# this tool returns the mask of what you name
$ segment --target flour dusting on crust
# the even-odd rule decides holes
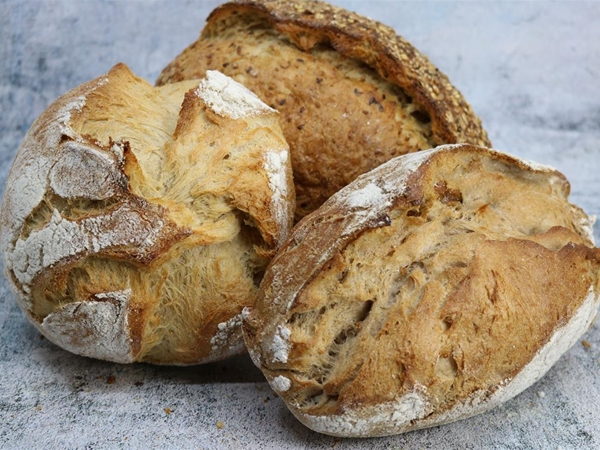
[[[58,195],[64,198],[75,198],[80,197],[95,200],[101,200],[113,197],[119,190],[119,186],[127,186],[127,180],[119,169],[118,155],[114,153],[118,146],[114,143],[110,153],[86,143],[75,141],[69,141],[63,145],[63,153],[61,158],[51,167],[48,178],[50,188]]]
[[[196,95],[203,100],[207,107],[220,116],[235,119],[254,116],[265,113],[275,113],[276,111],[265,104],[251,91],[242,85],[218,71],[212,70],[208,70],[205,77],[200,83],[198,87],[195,91]]]
[[[519,157],[519,161],[530,168],[531,169],[536,171],[549,172],[553,172],[557,171],[557,169],[551,166],[538,163],[533,161],[521,159]],[[514,158],[516,157],[512,156],[510,156]]]
[[[595,245],[595,241],[593,231],[593,227],[597,219],[595,215],[582,218],[579,224],[581,232],[583,236],[588,238],[593,245]]]
[[[387,206],[389,206],[389,200],[387,200],[382,189],[374,183],[371,182],[364,187],[351,193],[347,198],[347,203],[350,208],[365,208],[377,206],[382,203]]]
[[[243,337],[241,331],[242,315],[241,313],[234,316],[225,322],[219,323],[215,335],[210,339],[211,349],[211,355],[204,359],[203,362],[209,362],[238,354],[242,352],[244,348]]]
[[[409,177],[415,173],[421,165],[426,163],[435,153],[461,145],[446,145],[432,149],[404,155],[388,161],[372,171],[360,176],[353,182],[330,197],[321,208],[313,213],[314,218],[320,211],[339,210],[349,210],[347,214],[336,222],[340,229],[330,233],[336,239],[324,247],[324,251],[317,254],[311,255],[311,262],[302,261],[303,264],[308,264],[311,268],[315,272],[332,257],[341,242],[350,238],[354,233],[367,227],[372,228],[389,224],[386,211],[396,199],[405,194],[407,187],[406,183]],[[272,282],[275,290],[284,294],[274,301],[279,305],[285,305],[286,312],[290,310],[303,283],[294,275],[290,273],[274,270]],[[300,223],[294,230],[295,240],[313,239],[313,230],[310,221]]]
[[[286,363],[288,359],[288,356],[290,348],[290,344],[289,340],[291,333],[287,327],[283,325],[279,325],[273,338],[271,349],[273,361],[276,362]]]
[[[368,173],[360,176],[351,184],[352,188],[344,188],[329,199],[326,203],[329,207],[350,209],[348,225],[341,236],[351,235],[357,230],[363,227],[365,223],[370,222],[380,217],[384,211],[392,205],[393,200],[404,194],[407,188],[406,181],[424,163],[436,153],[451,146],[442,146],[437,148],[419,152],[407,154],[391,160]]]
[[[66,258],[89,252],[97,253],[105,249],[122,245],[129,245],[138,247],[137,253],[143,253],[153,246],[164,227],[163,221],[159,220],[150,221],[138,211],[125,203],[110,213],[85,219],[79,222],[67,220],[55,209],[50,222],[41,229],[33,232],[25,239],[20,239],[15,243],[14,250],[11,255],[12,267],[16,278],[23,286],[23,290],[28,291],[28,286],[42,270],[53,265]]]
[[[36,120],[26,135],[16,156],[7,181],[2,208],[2,217],[0,242],[4,257],[6,271],[12,269],[12,255],[17,238],[26,220],[34,210],[43,200],[50,182],[50,174],[54,166],[61,163],[61,159],[55,151],[65,137],[68,143],[83,143],[82,138],[75,133],[70,124],[71,118],[74,113],[82,111],[86,103],[86,97],[100,87],[108,82],[108,77],[104,76],[78,88],[78,95],[66,94],[66,98],[60,99],[56,102],[58,106],[51,107]],[[24,297],[18,295],[19,299],[23,301]],[[27,307],[25,303],[21,306]]]
[[[132,347],[132,341],[129,335],[128,308],[131,295],[131,289],[95,294],[89,301],[69,303],[47,316],[39,326],[46,336],[54,343],[76,354],[122,363],[128,363],[133,362],[134,358]]]
[[[280,232],[277,238],[278,244],[282,243],[287,237],[289,230],[287,225],[290,214],[290,203],[287,198],[288,196],[288,181],[286,167],[288,160],[288,150],[283,150],[279,151],[266,151],[264,167],[267,173],[269,187],[272,193],[271,206],[271,212],[277,223]]]
[[[292,384],[290,379],[284,376],[279,375],[272,379],[270,382],[271,387],[277,392],[284,392],[288,391],[291,387],[291,383]]]
[[[316,431],[336,436],[351,437],[374,436],[390,434],[399,431],[394,431],[406,424],[423,418],[429,413],[429,409],[424,387],[417,386],[414,391],[407,394],[395,401],[366,407],[360,409],[345,411],[342,415],[316,416],[301,413],[296,410],[292,411],[304,424]]]

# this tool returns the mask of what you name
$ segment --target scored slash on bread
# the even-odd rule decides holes
[[[321,208],[300,221],[265,273],[256,305],[244,311],[244,335],[251,357],[293,413],[305,424],[316,431],[339,436],[381,436],[442,424],[477,414],[508,400],[538,380],[587,329],[596,315],[600,291],[600,249],[592,247],[591,221],[580,208],[568,203],[569,185],[562,173],[484,148],[458,144],[398,157],[364,175],[331,197]]]
[[[144,361],[163,364],[192,364],[219,359],[243,351],[239,312],[254,301],[260,276],[278,246],[286,239],[293,220],[294,192],[287,145],[279,127],[278,114],[241,85],[218,72],[207,72],[206,78],[156,88],[132,74],[126,66],[120,63],[104,76],[76,88],[55,101],[33,125],[24,140],[8,178],[0,219],[6,275],[28,317],[48,339],[74,353],[119,362]]]
[[[398,155],[430,148],[440,144],[461,142],[489,146],[489,141],[480,121],[462,95],[430,61],[392,29],[368,18],[319,1],[241,0],[223,4],[212,12],[200,37],[164,69],[158,80],[158,85],[201,77],[209,69],[220,70],[250,88],[268,104],[282,112],[282,127],[291,149],[297,197],[296,219],[314,210],[331,195],[361,174]]]

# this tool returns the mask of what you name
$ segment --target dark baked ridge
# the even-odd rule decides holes
[[[481,123],[460,93],[430,61],[390,28],[354,13],[321,2],[265,1],[240,1],[224,4],[212,12],[200,38],[166,67],[156,83],[161,84],[202,77],[206,69],[218,69],[255,91],[267,103],[282,112],[282,128],[292,149],[297,198],[297,219],[314,210],[332,194],[361,174],[396,156],[446,143],[464,142],[481,145],[491,145]]]
[[[494,405],[507,399],[501,391],[505,386],[511,397],[543,375],[553,362],[550,357],[529,380],[518,380],[519,389],[507,387],[561,327],[570,321],[587,299],[590,305],[599,292],[600,251],[592,247],[588,219],[580,209],[567,202],[569,187],[565,178],[556,171],[536,170],[509,156],[465,145],[400,157],[359,178],[299,224],[270,267],[261,286],[260,300],[245,321],[245,337],[252,357],[297,417],[311,427],[325,433],[347,436],[367,436],[391,434],[462,418],[484,410],[477,403]],[[574,339],[584,332],[595,314],[596,302],[591,311],[588,306]],[[407,400],[416,416],[400,414],[389,405]],[[589,300],[590,288],[596,294]]]

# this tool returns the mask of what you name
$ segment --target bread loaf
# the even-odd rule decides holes
[[[316,208],[335,192],[361,174],[398,155],[430,148],[439,144],[461,142],[489,146],[489,141],[480,121],[462,95],[428,59],[390,28],[360,15],[317,1],[241,0],[222,5],[211,13],[199,39],[165,68],[157,81],[158,85],[201,77],[209,69],[218,69],[251,89],[268,104],[282,113],[282,127],[291,149],[297,200],[296,215],[298,219]]]
[[[190,81],[156,88],[132,74],[122,63],[101,77],[74,89],[55,101],[38,119],[27,133],[8,177],[0,219],[6,278],[11,282],[19,304],[36,327],[52,342],[77,354],[123,363],[142,361],[163,364],[193,364],[222,358],[243,350],[239,312],[254,301],[260,277],[274,251],[286,237],[292,224],[294,195],[287,145],[280,130],[278,115],[251,92],[219,72],[208,72],[202,81]]]
[[[381,436],[442,424],[477,414],[508,400],[538,380],[587,329],[596,315],[600,289],[600,249],[592,247],[591,221],[581,209],[568,203],[569,185],[563,175],[553,169],[535,165],[495,151],[468,145],[453,145],[399,157],[358,178],[298,224],[267,270],[255,306],[244,311],[244,334],[251,357],[296,417],[316,431],[339,436]]]

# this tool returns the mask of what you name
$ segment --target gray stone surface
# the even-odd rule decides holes
[[[186,368],[155,367],[139,364],[124,366],[74,356],[49,343],[25,320],[4,280],[0,281],[0,449],[44,448],[57,449],[93,448],[274,449],[334,448],[353,449],[587,449],[600,448],[600,328],[595,323],[585,337],[591,348],[576,344],[539,383],[508,403],[488,413],[453,424],[392,437],[364,440],[340,440],[311,432],[293,418],[246,356],[222,363]],[[495,147],[561,169],[572,182],[572,200],[591,214],[600,215],[600,2],[442,2],[334,1],[340,4],[387,23],[428,55],[459,87],[483,119]],[[63,1],[0,0],[0,186],[4,183],[12,159],[29,125],[53,99],[71,88],[101,74],[120,61],[126,62],[137,74],[153,81],[163,66],[197,37],[206,16],[218,1]],[[594,235],[600,241],[599,226]]]

